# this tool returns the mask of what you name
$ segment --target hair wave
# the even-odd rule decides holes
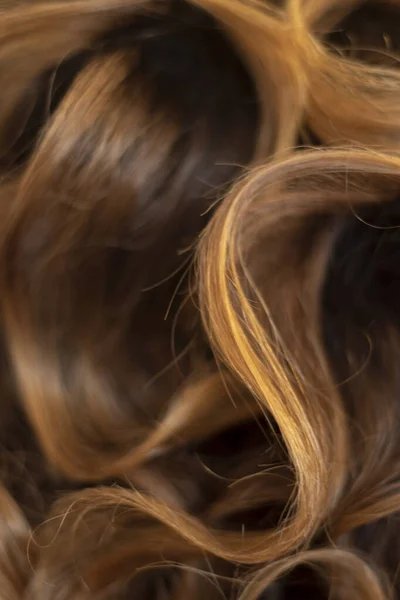
[[[285,598],[383,600],[400,597],[398,515],[400,509],[399,390],[400,323],[396,301],[399,293],[400,85],[400,5],[398,0],[56,0],[25,2],[4,1],[0,15],[0,296],[2,400],[0,406],[0,598],[6,600],[215,600],[281,600]]]

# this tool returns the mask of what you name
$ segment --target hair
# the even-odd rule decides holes
[[[400,439],[400,317],[398,307],[400,288],[400,2],[396,0],[45,0],[4,0],[0,14],[0,378],[0,600],[376,600],[400,599]]]

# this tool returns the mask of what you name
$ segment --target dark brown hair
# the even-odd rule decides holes
[[[400,41],[400,6],[397,1],[367,2],[352,0],[71,0],[5,4],[0,16],[0,265],[1,379],[0,600],[288,600],[295,599],[386,600],[400,594],[397,513],[400,509],[399,394],[400,321],[397,313],[400,167],[400,76],[397,66]]]

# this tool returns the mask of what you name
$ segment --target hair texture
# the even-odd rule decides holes
[[[0,600],[400,600],[400,367],[400,1],[393,0],[3,0],[0,19]]]

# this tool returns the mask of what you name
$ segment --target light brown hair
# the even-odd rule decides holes
[[[1,403],[0,600],[176,600],[389,599],[400,594],[397,514],[400,508],[399,396],[400,388],[399,253],[400,127],[398,51],[400,44],[400,6],[397,1],[315,0],[54,0],[45,2],[5,2],[0,17],[0,297],[2,398]]]

